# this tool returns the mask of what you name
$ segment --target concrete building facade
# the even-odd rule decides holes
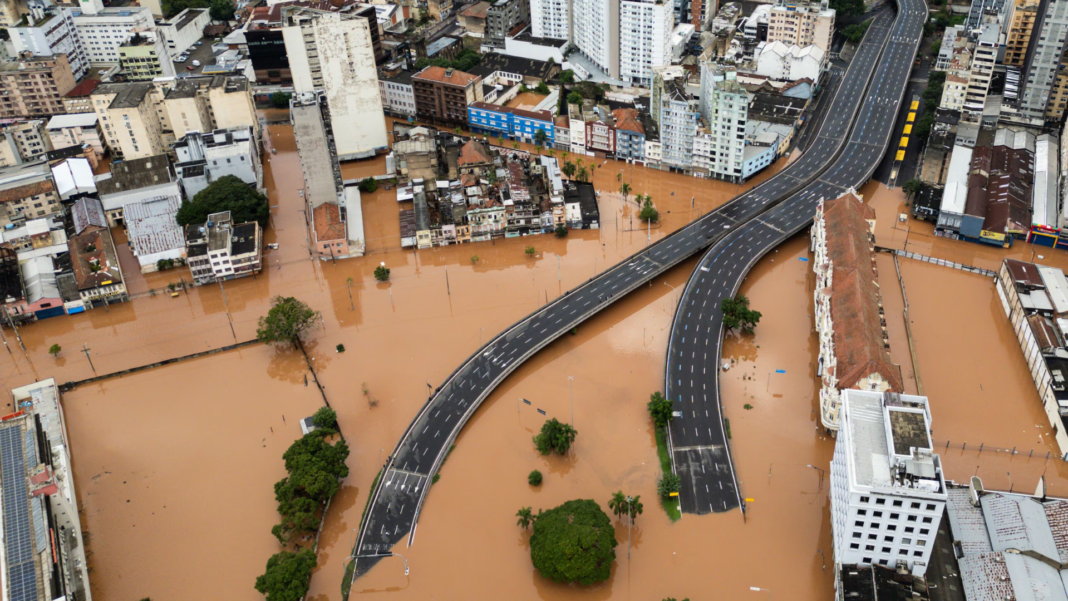
[[[229,175],[237,177],[257,190],[263,190],[263,178],[258,146],[250,126],[230,129],[216,130],[205,134],[191,132],[174,144],[173,149],[177,158],[174,169],[187,199],[192,199],[212,182]]]
[[[119,48],[130,36],[132,30],[136,28],[143,30],[153,27],[154,23],[151,10],[143,7],[112,7],[104,8],[94,13],[84,10],[84,3],[83,10],[73,12],[74,23],[81,38],[91,67],[108,66],[118,64],[120,59]]]
[[[295,92],[300,93],[324,90],[331,114],[332,133],[339,160],[345,160],[371,156],[388,147],[383,108],[379,90],[372,36],[367,18],[303,8],[285,8],[283,12],[284,27],[283,31]]]
[[[1068,33],[1068,0],[1049,0],[1043,4],[1045,12],[1040,12],[1035,21],[1031,37],[1033,42],[1029,47],[1026,57],[1024,71],[1025,76],[1020,93],[1019,106],[1020,116],[1035,124],[1045,124],[1046,110],[1057,73],[1060,67]]]
[[[51,56],[59,54],[65,54],[69,63],[75,80],[81,80],[89,70],[88,56],[75,24],[71,9],[67,8],[56,8],[48,13],[34,11],[26,15],[20,25],[9,29],[12,45],[16,53],[29,52],[36,56]]]
[[[570,24],[571,4],[570,0],[530,0],[531,35],[535,38],[539,38],[559,40],[567,40],[570,36]]]
[[[795,45],[802,47],[814,45],[826,52],[830,52],[834,31],[836,11],[829,7],[828,0],[803,4],[788,3],[784,0],[778,0],[770,12],[767,37],[768,43],[780,41],[788,46]]]
[[[34,117],[44,117],[64,113],[63,96],[75,87],[75,80],[66,56],[62,54],[44,57],[33,57],[24,53],[18,60],[0,62],[0,119]]]
[[[701,99],[700,104],[701,116],[708,127],[709,157],[709,174],[714,178],[737,182],[742,181],[746,145],[745,136],[749,99],[747,91],[737,82],[737,72],[708,62],[701,62]]]

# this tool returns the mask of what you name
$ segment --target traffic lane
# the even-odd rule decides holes
[[[679,493],[680,509],[685,513],[702,514],[728,511],[738,507],[738,493],[732,473],[730,458],[725,444],[711,447],[677,449],[673,455],[675,468],[682,481]]]

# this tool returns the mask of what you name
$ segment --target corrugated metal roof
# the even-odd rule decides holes
[[[962,551],[965,555],[969,555],[992,552],[992,546],[986,528],[981,509],[971,504],[971,494],[969,489],[953,488],[947,490],[947,511],[954,540],[960,541]]]
[[[185,247],[185,240],[182,229],[176,221],[176,215],[180,207],[180,198],[168,195],[125,205],[123,209],[129,235],[135,255],[142,256]]]
[[[1046,266],[1038,266],[1039,273],[1053,306],[1054,311],[1059,314],[1068,313],[1068,281],[1061,270]]]
[[[1058,207],[1059,203],[1057,182],[1059,174],[1058,165],[1059,145],[1054,137],[1044,133],[1036,141],[1035,158],[1034,184],[1032,188],[1032,207],[1033,211],[1032,224],[1055,228],[1058,226]]]
[[[1052,559],[1059,559],[1059,553],[1047,520],[1045,510],[1040,502],[1033,498],[995,494],[981,496],[980,501],[986,521],[988,534],[994,551],[1016,550],[1025,551],[1034,551]]]

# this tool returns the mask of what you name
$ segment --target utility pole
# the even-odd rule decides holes
[[[447,287],[447,293],[450,297],[451,295],[451,287],[449,281],[448,272],[446,267],[445,271],[445,275]]]
[[[83,350],[89,362],[93,372],[95,376],[96,374],[95,367],[91,361],[90,352],[91,349],[88,347],[87,344],[83,344]]]
[[[572,417],[571,422],[572,428],[574,428],[574,416],[573,393],[573,384],[574,376],[568,376],[569,382],[570,391],[571,417]]]
[[[353,278],[348,276],[346,283],[347,283],[349,298],[350,296],[350,310],[354,310],[354,304],[351,291],[351,286],[353,282]]]
[[[228,301],[225,294],[225,290],[222,283],[222,280],[217,280],[218,283],[222,292],[223,300],[224,298],[225,311],[232,334],[235,341],[237,341],[236,337],[236,333],[233,326],[231,317],[228,308]]]

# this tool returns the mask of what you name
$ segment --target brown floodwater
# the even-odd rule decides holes
[[[546,98],[546,96],[532,92],[519,92],[516,96],[506,103],[506,107],[518,108],[526,110],[531,110]]]
[[[176,298],[159,291],[187,274],[177,270],[141,275],[120,231],[116,237],[134,301],[75,315],[50,319],[18,329],[26,350],[20,348],[11,330],[4,332],[8,353],[0,352],[0,372],[8,389],[48,375],[64,383],[251,339],[274,294],[295,295],[323,313],[322,328],[312,335],[310,351],[352,447],[351,474],[328,515],[313,589],[318,598],[337,598],[342,566],[383,449],[390,449],[424,400],[426,380],[439,382],[484,340],[566,290],[738,194],[745,187],[590,159],[601,198],[603,230],[573,232],[566,239],[544,236],[411,252],[399,250],[396,193],[383,190],[365,196],[365,219],[371,252],[368,257],[334,263],[310,260],[301,198],[301,173],[290,126],[273,124],[265,132],[278,154],[265,154],[265,179],[273,211],[265,239],[281,246],[265,252],[265,271],[256,277],[192,289]],[[75,456],[75,477],[86,508],[94,566],[93,586],[106,598],[256,598],[251,584],[268,556],[279,548],[268,532],[277,519],[271,485],[281,474],[281,453],[296,432],[265,450],[268,461],[246,454],[248,441],[262,441],[285,403],[296,404],[305,415],[317,406],[317,397],[304,388],[305,365],[296,358],[260,346],[102,382],[67,394]],[[632,183],[633,193],[652,194],[663,221],[649,232],[630,225],[635,203],[619,198],[616,173]],[[658,316],[649,326],[647,346],[661,357],[672,308],[658,299],[670,289],[657,282]],[[385,159],[343,165],[346,178],[383,172]],[[184,512],[140,536],[162,504]],[[381,261],[393,269],[391,284],[375,283],[371,271]],[[140,496],[134,497],[124,488],[153,469]],[[201,574],[213,575],[175,586],[174,573]],[[379,406],[370,408],[360,388],[364,382]],[[747,184],[755,185],[782,167],[782,161]],[[57,359],[46,352],[53,342],[64,349]],[[528,244],[539,250],[533,259],[522,252]],[[147,510],[124,508],[126,498]],[[646,364],[649,381],[661,377]],[[333,350],[338,342],[348,347],[343,355]],[[646,452],[655,453],[648,433]]]
[[[186,599],[263,599],[251,586],[278,545],[269,528],[278,521],[271,492],[273,483],[285,476],[281,453],[301,434],[298,420],[313,413],[322,403],[318,390],[302,383],[308,367],[299,352],[255,346],[81,387],[62,396],[72,446],[73,470],[87,541],[90,583],[95,598],[131,600],[149,597],[159,601]]]

